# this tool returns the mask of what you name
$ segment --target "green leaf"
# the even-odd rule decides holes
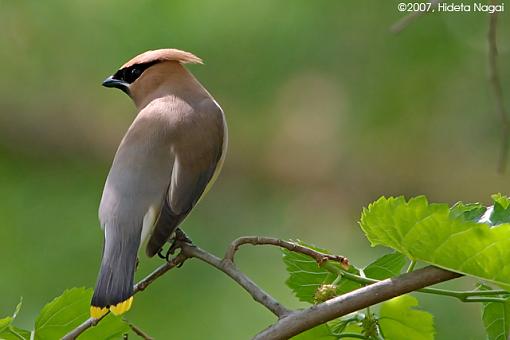
[[[0,319],[0,335],[4,330],[8,329],[10,325],[11,325],[13,320],[14,320],[13,317],[7,317]]]
[[[92,289],[78,288],[73,288],[63,292],[63,294],[44,306],[35,322],[35,339],[56,339],[60,338],[86,320],[89,316],[89,304],[92,294]],[[119,335],[127,331],[129,327],[120,317],[116,317],[112,315],[108,315],[96,326],[88,330],[81,335],[79,340],[94,339],[109,339]]]
[[[18,328],[11,325],[9,328],[2,332],[0,332],[0,339],[3,340],[29,340],[32,332]]]
[[[360,288],[364,285],[357,282],[347,279],[349,278],[342,277],[340,281],[337,285],[337,289],[338,295],[344,294]],[[346,272],[357,275],[360,275],[360,270],[351,264],[349,268]]]
[[[434,331],[433,317],[430,313],[412,308],[418,305],[418,301],[415,297],[408,295],[403,295],[385,302],[381,306],[380,311],[379,324],[382,332],[386,340],[406,340],[410,339],[417,340],[429,340],[434,339]]]
[[[344,317],[330,321],[328,324],[330,330],[332,334],[339,338],[341,337],[342,340],[349,339],[359,339],[360,337],[364,337],[363,333],[363,329],[362,325],[365,318],[365,314],[358,312],[348,315]],[[346,334],[356,334],[358,337],[350,337]]]
[[[394,253],[384,255],[368,265],[363,270],[365,277],[381,280],[399,275],[403,267],[407,261],[405,256],[396,252]],[[338,284],[337,290],[338,294],[343,294],[362,287],[363,285],[343,276]],[[361,275],[361,271],[352,264],[347,272],[357,275]],[[327,265],[326,268],[330,268]]]
[[[355,312],[355,314],[353,315],[344,316],[344,317],[332,320],[333,321],[328,322],[328,325],[332,333],[336,335],[340,334],[345,331],[346,327],[351,323],[358,323],[362,321],[364,317],[363,313]]]
[[[491,195],[494,203],[494,204],[489,220],[490,224],[495,226],[501,224],[510,222],[510,201],[507,197],[500,194]]]
[[[0,335],[5,331],[11,327],[12,323],[16,317],[20,310],[22,305],[22,298],[20,298],[20,302],[17,305],[15,311],[12,316],[0,319]]]
[[[371,278],[381,280],[392,277],[397,276],[400,274],[407,261],[406,257],[400,253],[397,252],[393,253],[387,254],[379,258],[367,266],[364,270],[365,276]]]
[[[360,225],[373,246],[382,245],[395,249],[412,259],[419,259],[443,268],[484,279],[498,284],[506,288],[510,286],[510,224],[502,224],[491,228],[488,224],[474,222],[466,219],[452,216],[447,204],[429,204],[425,196],[420,196],[406,201],[403,197],[393,198],[382,197],[363,210]]]
[[[286,269],[290,275],[286,282],[287,286],[291,289],[299,300],[305,302],[314,303],[314,296],[316,291],[321,285],[332,283],[338,275],[318,265],[314,259],[306,255],[283,249],[283,260],[286,265]],[[340,271],[340,264],[330,261],[327,264]],[[326,250],[313,247],[300,243],[300,244],[324,253],[328,253]]]
[[[452,218],[463,218],[468,221],[478,222],[485,212],[486,212],[487,208],[483,206],[479,203],[470,203],[466,204],[462,202],[457,202],[450,210],[450,214]]]
[[[482,318],[486,331],[488,340],[505,340],[509,338],[510,332],[509,333],[510,325],[510,300],[508,299],[504,302],[484,302],[482,309]],[[483,290],[489,290],[490,288],[481,284],[480,289]]]
[[[313,258],[306,255],[283,249],[283,260],[290,275],[286,283],[300,301],[315,303],[315,295],[320,286],[332,284],[335,281],[343,269],[338,263],[331,261],[320,267]],[[365,276],[376,279],[384,279],[398,275],[402,269],[406,262],[406,258],[402,254],[396,253],[392,253],[383,256],[367,266],[364,270]],[[337,295],[347,293],[363,286],[359,283],[342,277],[340,281],[336,283],[337,287],[336,289]],[[351,264],[347,272],[360,276],[360,270]],[[327,250],[314,247],[301,242],[299,244],[321,252],[329,254]]]
[[[290,339],[297,340],[334,340],[337,338],[336,337],[332,335],[330,330],[327,324],[322,324],[318,326],[317,326],[302,333],[296,336]]]
[[[500,205],[503,209],[507,209],[510,205],[510,198],[501,194],[502,193],[499,193],[491,195],[491,197],[494,203],[496,204],[496,203]]]

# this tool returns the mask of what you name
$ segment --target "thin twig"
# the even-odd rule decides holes
[[[411,23],[419,17],[423,15],[424,14],[431,12],[429,11],[414,11],[403,17],[391,26],[390,29],[391,32],[396,34],[401,32],[402,31]],[[436,7],[440,2],[445,1],[443,0],[431,0],[427,2],[431,4],[430,10]]]
[[[378,282],[326,301],[320,304],[293,313],[279,320],[274,324],[263,331],[256,335],[254,339],[260,340],[287,339],[313,327],[328,321],[345,315],[403,294],[431,285],[456,278],[462,275],[431,266],[430,266],[392,278]]]
[[[279,239],[267,237],[253,236],[248,236],[244,237],[240,237],[232,242],[223,259],[234,262],[235,253],[241,245],[247,244],[258,245],[272,245],[287,249],[291,251],[304,254],[310,256],[315,259],[318,264],[321,265],[329,260],[339,262],[344,268],[348,269],[349,265],[349,261],[346,257],[337,255],[326,254],[298,244],[296,243],[285,241]]]
[[[189,257],[193,257],[201,260],[209,264],[223,272],[229,276],[250,294],[254,300],[262,304],[274,314],[280,318],[288,315],[291,311],[285,307],[276,300],[274,298],[259,287],[248,277],[238,269],[233,262],[227,260],[223,260],[209,253],[194,245],[184,244],[181,251]]]
[[[138,327],[137,326],[133,324],[128,322],[128,324],[132,331],[139,336],[145,340],[153,340],[154,338],[150,336]]]
[[[230,261],[221,259],[191,244],[183,242],[178,247],[182,251],[168,262],[162,265],[135,285],[134,290],[135,294],[144,290],[158,278],[171,269],[181,265],[188,259],[193,257],[203,261],[213,266],[228,275],[251,295],[254,300],[262,304],[274,314],[280,318],[292,312],[274,299],[274,298],[259,287],[248,277],[243,273]],[[105,316],[99,319],[89,318],[76,328],[62,338],[64,340],[71,340],[75,339],[86,330],[100,322]]]
[[[157,268],[157,269],[140,281],[134,286],[134,291],[135,293],[143,291],[148,286],[161,276],[171,269],[182,265],[189,257],[185,254],[181,252],[177,256],[166,263]]]
[[[162,265],[135,285],[134,290],[135,294],[143,290],[155,280],[162,275],[171,269],[182,264],[188,257],[181,253],[172,259],[168,262]],[[98,319],[89,318],[73,330],[64,336],[61,340],[74,340],[81,334],[89,328],[98,324],[108,313]]]
[[[498,170],[500,173],[504,173],[506,169],[507,163],[510,134],[510,121],[507,115],[504,104],[502,86],[498,71],[497,57],[498,53],[497,42],[497,18],[498,12],[490,13],[488,36],[489,50],[488,60],[489,58],[489,76],[495,98],[497,111],[501,121],[502,137],[502,143],[499,160]],[[494,5],[494,0],[492,2]]]
[[[232,260],[238,247],[243,244],[268,245],[273,245],[308,255],[331,270],[341,271],[347,277],[348,273],[333,265],[327,260],[335,260],[345,265],[348,263],[345,257],[320,253],[312,249],[289,242],[265,237],[243,237],[234,241],[230,246],[223,260],[190,243],[181,242],[177,245],[181,252],[168,262],[158,268],[134,286],[135,293],[142,291],[158,278],[171,269],[181,265],[189,258],[196,258],[214,267],[228,275],[252,296],[254,300],[260,303],[278,317],[280,321],[263,332],[259,334],[258,339],[273,339],[272,334],[280,334],[282,328],[287,328],[282,334],[295,335],[316,325],[385,300],[430,285],[461,276],[459,274],[433,267],[427,267],[399,277],[378,282],[342,296],[332,299],[303,311],[292,311],[288,309],[259,287],[249,278],[237,268]],[[97,324],[102,319],[94,319],[90,318],[64,337],[65,340],[74,339],[87,329]],[[482,293],[477,296],[468,296],[473,299],[479,299]],[[287,335],[283,335],[274,339],[287,338]],[[338,305],[336,301],[340,298],[343,302]],[[359,277],[365,281],[370,279]],[[336,308],[329,307],[332,303]]]

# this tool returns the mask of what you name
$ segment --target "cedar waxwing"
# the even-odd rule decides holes
[[[103,86],[119,88],[130,96],[139,111],[118,148],[105,184],[99,210],[99,218],[104,234],[104,246],[100,270],[91,303],[90,315],[97,319],[109,310],[117,316],[130,309],[132,302],[134,275],[138,250],[145,246],[147,256],[151,257],[158,253],[178,226],[185,218],[214,181],[222,166],[227,145],[227,128],[223,111],[210,94],[182,64],[189,63],[202,64],[201,59],[190,53],[175,49],[160,49],[140,54],[122,66],[115,74],[104,81]]]

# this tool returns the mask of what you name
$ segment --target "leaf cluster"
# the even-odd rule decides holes
[[[286,283],[299,300],[310,303],[318,303],[383,279],[397,276],[403,272],[405,265],[409,263],[408,271],[413,269],[417,261],[423,262],[465,275],[482,282],[472,291],[463,292],[429,288],[421,292],[455,297],[464,302],[481,302],[482,320],[487,332],[488,339],[505,339],[509,337],[510,319],[510,293],[506,291],[510,285],[510,198],[496,193],[492,198],[492,205],[486,207],[479,203],[467,203],[459,202],[451,207],[445,204],[429,203],[426,197],[420,196],[407,200],[403,197],[382,197],[362,210],[360,226],[372,246],[380,245],[395,250],[362,267],[351,266],[347,271],[336,263],[328,262],[319,266],[312,257],[283,250],[283,258],[289,277]],[[433,339],[435,334],[433,317],[430,313],[417,309],[418,300],[415,296],[404,295],[383,303],[376,308],[367,309],[322,325],[300,335],[299,339],[323,338],[328,339]],[[301,244],[328,254],[326,249],[320,249],[301,243]],[[488,285],[495,284],[504,290],[497,290]]]

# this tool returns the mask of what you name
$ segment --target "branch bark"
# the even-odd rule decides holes
[[[329,260],[339,262],[344,268],[348,269],[349,265],[349,261],[346,257],[337,255],[326,254],[298,244],[274,238],[255,236],[248,236],[244,237],[240,237],[232,242],[223,259],[234,262],[234,257],[236,252],[240,246],[245,244],[260,245],[272,245],[287,249],[290,251],[297,252],[307,255],[315,259],[318,264],[320,265]]]
[[[144,290],[157,279],[173,268],[181,266],[187,259],[196,258],[211,265],[229,276],[251,295],[253,299],[263,305],[279,318],[289,314],[291,311],[258,286],[247,276],[239,270],[231,260],[227,258],[221,259],[210,253],[209,253],[194,245],[186,242],[179,242],[178,247],[181,251],[178,255],[159,267],[154,271],[135,285],[134,290],[135,294]],[[99,319],[91,318],[86,320],[81,324],[62,338],[64,340],[71,340],[75,339],[89,328],[98,324],[106,315]],[[303,250],[309,253],[307,248],[299,246],[296,251]],[[282,241],[284,243],[292,244],[293,243]],[[231,245],[229,249],[236,246]],[[319,252],[311,251],[320,254]]]
[[[221,259],[193,245],[186,244],[182,246],[182,252],[189,257],[193,257],[209,264],[223,272],[229,276],[251,295],[253,299],[263,305],[279,318],[280,318],[290,313],[290,310],[285,307],[277,301],[271,296],[259,287],[248,277],[245,274],[238,270],[234,263],[228,259]]]
[[[135,294],[142,291],[159,277],[171,269],[181,265],[189,258],[183,254],[179,254],[174,258],[159,267],[154,271],[135,285],[134,290]],[[102,317],[98,319],[93,318],[89,318],[73,330],[64,336],[61,340],[73,340],[75,339],[89,328],[98,324],[108,313]]]
[[[326,254],[294,243],[267,237],[248,236],[236,239],[230,245],[223,260],[191,243],[184,241],[178,241],[176,249],[180,249],[180,253],[158,268],[135,285],[134,290],[135,294],[144,290],[157,279],[173,268],[181,266],[187,259],[196,258],[218,269],[230,277],[252,296],[254,300],[261,304],[278,317],[278,322],[257,335],[254,339],[285,339],[317,325],[349,313],[429,285],[459,277],[459,274],[434,267],[428,267],[391,279],[378,282],[303,310],[297,311],[289,310],[261,288],[247,276],[237,268],[233,261],[237,249],[243,244],[264,245],[273,245],[310,256],[320,265],[327,261],[338,261],[344,266],[348,266],[348,259],[342,256]],[[75,339],[89,328],[98,324],[102,319],[89,318],[84,322],[66,335],[61,339],[68,340]]]
[[[462,275],[431,266],[430,266],[393,278],[384,280],[329,300],[300,311],[295,312],[281,319],[276,323],[255,336],[254,340],[266,340],[287,339],[313,327],[328,321],[367,307],[430,285],[456,278]]]
[[[149,335],[137,326],[133,324],[128,322],[128,324],[132,331],[140,337],[145,340],[154,340],[154,338]]]

